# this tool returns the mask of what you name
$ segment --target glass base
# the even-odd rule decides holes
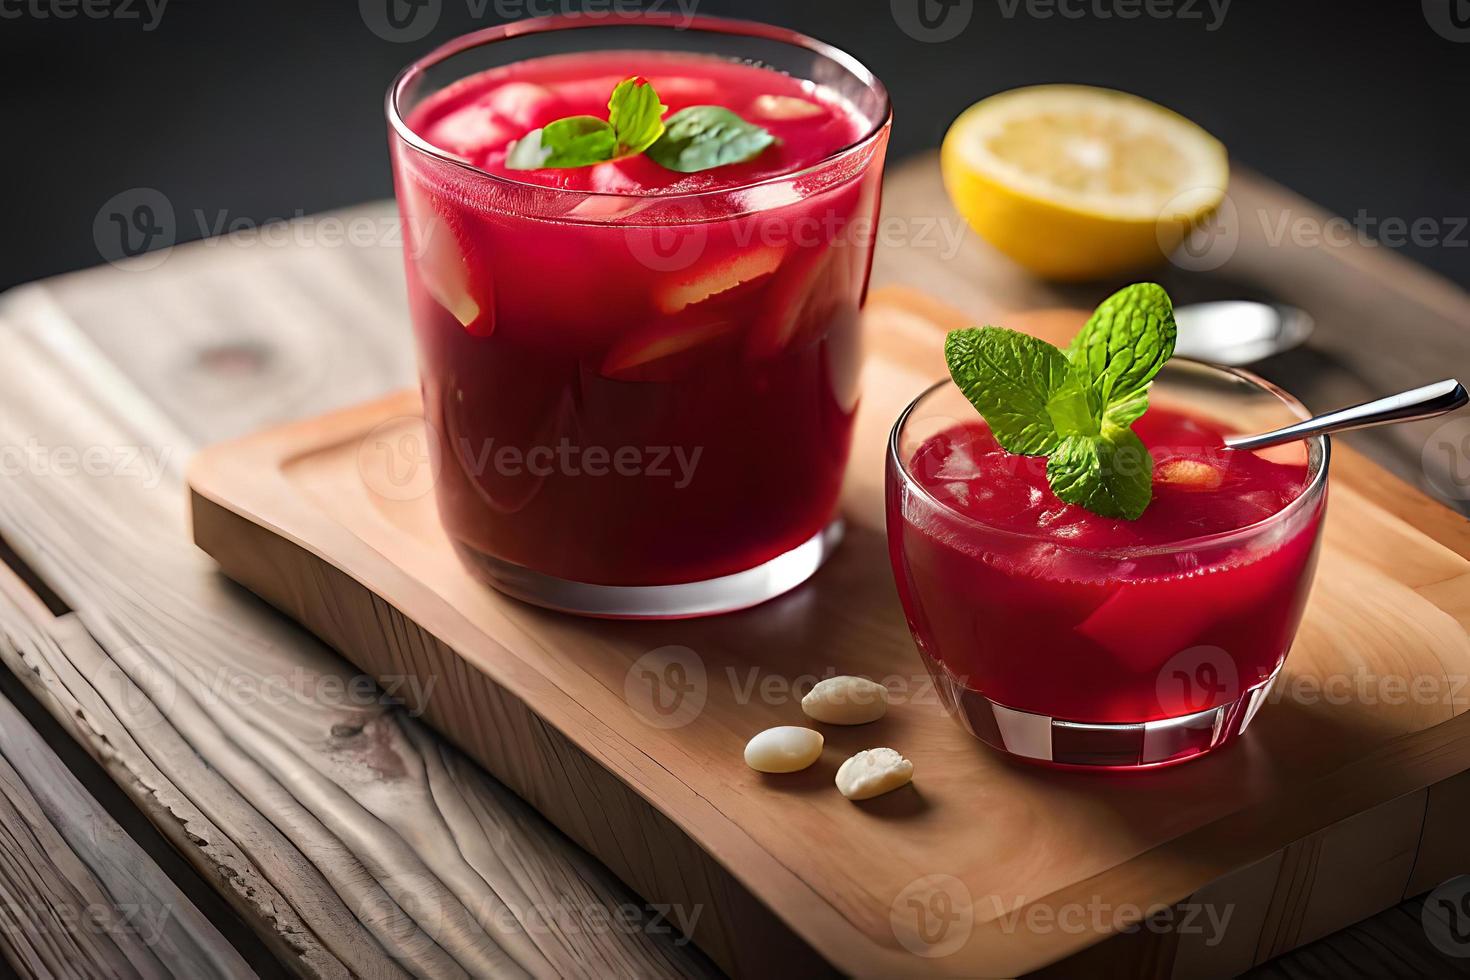
[[[509,596],[547,608],[589,617],[620,619],[672,619],[710,616],[745,609],[781,595],[806,581],[820,568],[840,543],[844,532],[843,520],[837,518],[802,544],[756,567],[721,577],[696,582],[649,586],[608,586],[564,580],[501,560],[457,542],[456,549],[475,575]]]
[[[1233,701],[1191,714],[1137,723],[1089,723],[1069,721],[1004,706],[960,684],[942,668],[931,669],[946,704],[970,733],[995,749],[1034,762],[1056,767],[1110,770],[1136,770],[1171,765],[1197,758],[1230,742],[1243,733],[1262,705],[1280,670]]]

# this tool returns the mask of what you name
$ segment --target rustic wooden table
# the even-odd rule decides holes
[[[35,976],[685,976],[717,972],[677,933],[678,915],[648,906],[525,805],[309,635],[230,583],[188,542],[181,469],[200,445],[379,395],[414,381],[393,207],[379,204],[305,220],[281,239],[214,239],[127,267],[103,267],[19,288],[0,298],[0,608],[0,910],[0,948],[18,971]],[[1179,301],[1220,296],[1271,297],[1305,306],[1320,322],[1311,348],[1278,358],[1262,369],[1319,409],[1451,373],[1470,374],[1470,296],[1382,248],[1322,233],[1327,216],[1269,183],[1241,174],[1231,191],[1231,216],[1208,249],[1161,275]],[[1095,303],[1100,286],[1056,289],[1024,276],[964,230],[942,194],[933,157],[894,167],[886,191],[875,284],[904,283],[934,293],[982,321],[1013,309]],[[1468,972],[1427,942],[1413,895],[1402,906],[1326,939],[1289,915],[1250,958],[1266,976]],[[1352,440],[1397,474],[1463,510],[1470,495],[1470,422],[1397,427]]]

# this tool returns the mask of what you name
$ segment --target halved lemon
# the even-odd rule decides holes
[[[955,206],[976,231],[1001,251],[1037,275],[1058,280],[1087,280],[1134,272],[1159,262],[1220,205],[1228,179],[1228,159],[1223,145],[1195,123],[1150,101],[1118,91],[1077,85],[1044,85],[1002,92],[968,108],[950,127],[940,152],[945,185]]]

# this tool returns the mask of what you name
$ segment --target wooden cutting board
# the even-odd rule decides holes
[[[411,392],[215,447],[197,456],[189,473],[195,540],[234,578],[309,627],[465,749],[644,896],[690,927],[695,940],[732,975],[833,970],[860,976],[1013,976],[1048,967],[1164,976],[1235,972],[1430,888],[1467,866],[1470,770],[1470,524],[1350,451],[1335,453],[1324,554],[1306,620],[1273,696],[1238,746],[1166,771],[1122,775],[1057,773],[1005,760],[964,733],[940,707],[910,640],[890,577],[883,532],[883,452],[890,423],[905,403],[943,372],[942,330],[963,324],[953,312],[912,291],[887,289],[870,298],[863,400],[844,499],[849,535],[834,559],[804,588],[745,613],[702,620],[654,623],[592,621],[550,613],[497,595],[463,572],[436,520],[417,399]],[[827,751],[803,774],[764,777],[743,766],[743,743],[766,726],[804,723],[798,698],[814,677],[851,672],[886,679],[896,703],[877,725],[826,729]],[[913,788],[855,805],[831,786],[837,765],[855,751],[877,745],[899,748],[917,767]],[[1076,331],[1080,314],[1061,310],[1006,319],[1057,342]],[[1138,929],[1140,909],[1170,916]]]

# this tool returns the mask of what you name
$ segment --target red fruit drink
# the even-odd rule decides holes
[[[783,591],[813,572],[836,537],[830,530],[851,439],[860,351],[858,317],[869,270],[887,121],[886,97],[868,98],[727,57],[659,50],[615,50],[533,57],[470,75],[422,99],[403,116],[410,137],[394,140],[395,177],[405,224],[408,291],[419,351],[424,406],[438,459],[437,499],[443,523],[463,556],[494,585],[542,604],[602,615],[687,615],[741,607]],[[605,117],[612,87],[632,75],[647,78],[671,113],[692,105],[721,105],[771,132],[779,141],[752,160],[691,174],[666,170],[644,154],[576,169],[508,170],[507,146],[534,128],[577,113]],[[660,596],[649,588],[710,582],[756,568],[765,573]]]
[[[976,735],[1011,752],[1054,763],[1125,768],[1192,758],[1238,733],[1287,654],[1303,611],[1315,563],[1323,501],[1302,444],[1270,455],[1225,450],[1221,428],[1201,417],[1156,404],[1133,427],[1156,459],[1152,501],[1138,521],[1107,518],[1059,501],[1048,487],[1045,459],[1006,454],[982,420],[957,422],[922,441],[901,468],[889,460],[889,529],[898,587],[916,643],[953,709]]]

